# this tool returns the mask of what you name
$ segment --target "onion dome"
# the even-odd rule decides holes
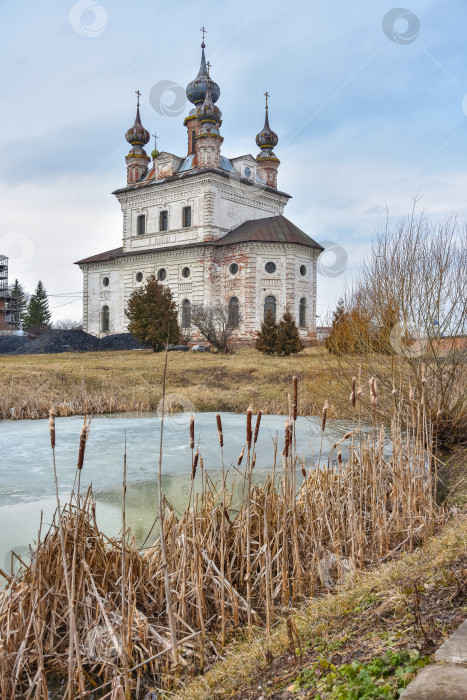
[[[266,107],[265,123],[263,129],[256,137],[256,144],[262,149],[273,149],[277,145],[279,140],[277,134],[270,129],[268,115],[268,107]]]
[[[205,55],[205,42],[201,43],[202,52],[200,68],[197,76],[187,87],[186,91],[187,99],[192,103],[196,105],[202,104],[206,97],[208,86],[209,85],[211,89],[211,98],[213,103],[217,102],[220,96],[220,88],[209,76],[206,64]]]
[[[137,145],[142,146],[147,144],[150,139],[150,135],[148,131],[142,126],[139,109],[139,96],[138,101],[136,116],[134,124],[126,133],[125,136],[126,140],[132,145]]]
[[[203,103],[198,106],[197,113],[197,117],[201,124],[209,123],[210,122],[217,126],[221,119],[221,112],[217,106],[213,102],[210,83],[208,83],[206,95]]]

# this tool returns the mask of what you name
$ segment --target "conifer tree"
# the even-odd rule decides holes
[[[11,298],[10,307],[12,322],[16,329],[19,329],[27,308],[27,297],[23,287],[16,278],[10,290],[10,296]]]
[[[258,331],[255,345],[256,349],[268,355],[274,354],[277,340],[277,325],[272,311],[268,309],[265,315],[264,321],[262,322],[260,331]]]
[[[277,334],[275,346],[275,354],[283,356],[287,356],[291,354],[295,354],[303,350],[303,346],[300,340],[299,332],[294,318],[287,307],[282,319],[277,326]]]
[[[145,286],[134,291],[129,299],[126,314],[129,320],[128,331],[140,342],[151,347],[156,352],[163,350],[167,344],[177,344],[179,340],[179,331],[177,307],[169,288],[162,285],[155,277],[149,277]]]
[[[39,280],[36,289],[29,302],[27,310],[24,316],[23,322],[25,329],[42,329],[44,330],[50,326],[51,316],[46,290],[41,280]]]

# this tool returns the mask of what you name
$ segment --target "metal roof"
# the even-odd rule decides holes
[[[252,241],[261,242],[302,245],[322,251],[325,249],[302,231],[284,216],[276,216],[255,220],[250,220],[215,241],[201,241],[188,244],[181,244],[173,246],[156,247],[124,252],[122,247],[111,250],[78,261],[74,264],[84,264],[109,261],[123,257],[130,257],[152,253],[197,247],[220,246],[233,245]]]
[[[215,245],[229,245],[252,241],[262,242],[283,243],[289,243],[298,244],[317,249],[323,252],[324,248],[315,241],[284,216],[280,215],[278,216],[246,221],[238,227],[216,241]]]

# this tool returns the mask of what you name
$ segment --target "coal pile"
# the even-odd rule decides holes
[[[10,335],[8,336],[0,336],[0,354],[12,354],[21,349],[31,342],[29,336]]]
[[[95,351],[100,349],[100,343],[99,339],[83,331],[77,330],[54,330],[52,329],[21,347],[16,350],[13,354],[17,355],[22,354],[42,354],[70,352],[80,352]]]
[[[99,342],[99,349],[103,351],[124,350],[129,350],[148,349],[149,346],[144,346],[129,333],[122,333],[102,337]]]

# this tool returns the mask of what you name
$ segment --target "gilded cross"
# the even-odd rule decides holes
[[[137,94],[137,105],[139,108],[140,104],[140,98],[141,94],[139,90],[138,90],[134,93]]]
[[[199,30],[201,31],[203,35],[202,40],[204,44],[205,37],[205,33],[206,35],[207,31],[204,27],[204,26]]]
[[[268,99],[270,96],[268,92],[266,90],[266,93],[264,94],[266,98],[266,109],[268,109]]]

